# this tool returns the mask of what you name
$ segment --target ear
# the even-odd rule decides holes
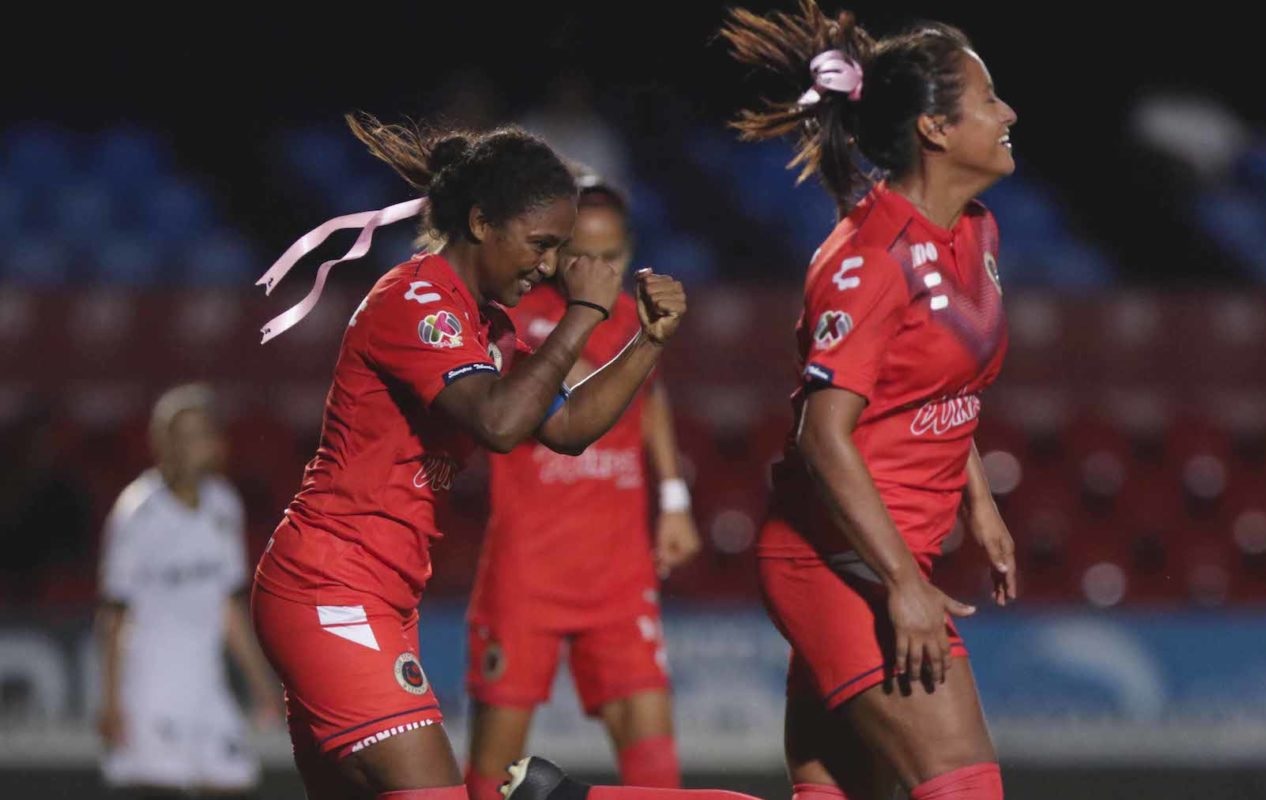
[[[947,150],[948,140],[946,129],[948,124],[947,119],[944,115],[932,115],[924,114],[917,118],[916,125],[921,141],[937,150]]]
[[[476,205],[472,205],[469,212],[468,219],[468,226],[472,239],[477,243],[483,243],[491,232],[492,226],[484,215],[481,208]]]

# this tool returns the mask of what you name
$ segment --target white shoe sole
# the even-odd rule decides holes
[[[503,797],[508,799],[522,783],[526,776],[528,771],[528,765],[531,758],[529,755],[516,761],[508,767],[508,773],[512,776],[510,780],[502,784],[499,788]]]

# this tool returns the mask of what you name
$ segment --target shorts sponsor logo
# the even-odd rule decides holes
[[[853,328],[853,319],[849,313],[836,310],[829,310],[822,313],[815,327],[813,335],[815,347],[819,349],[828,349],[834,346],[844,339]]]
[[[444,374],[444,381],[446,386],[450,384],[456,380],[478,372],[486,372],[495,374],[499,371],[494,364],[483,362],[468,364],[453,368]]]
[[[832,383],[835,375],[833,370],[813,362],[807,364],[804,370],[804,377],[807,381],[817,383]]]
[[[429,689],[429,683],[422,669],[420,662],[415,654],[411,652],[405,652],[400,655],[395,662],[394,671],[397,682],[405,691],[418,695],[425,694]]]
[[[398,734],[427,727],[434,724],[434,720],[423,720],[395,726],[362,738],[353,743],[350,749],[352,753],[359,752],[365,748]]]
[[[927,402],[919,409],[911,423],[910,430],[915,436],[922,436],[930,431],[934,435],[942,435],[952,429],[969,423],[978,417],[981,404],[979,397],[973,394],[944,397]]]
[[[424,317],[418,325],[418,335],[423,343],[436,348],[456,348],[462,345],[462,326],[456,315],[446,310],[442,310]]]

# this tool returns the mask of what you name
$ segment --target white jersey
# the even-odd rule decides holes
[[[125,604],[128,616],[122,639],[119,686],[125,743],[107,754],[102,768],[110,784],[238,788],[255,783],[259,764],[247,747],[246,727],[230,689],[224,659],[226,600],[246,587],[244,514],[238,494],[224,478],[203,479],[197,508],[188,507],[171,492],[156,469],[144,472],[121,493],[106,522],[100,579],[104,600]]]

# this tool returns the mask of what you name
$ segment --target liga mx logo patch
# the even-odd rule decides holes
[[[429,683],[423,671],[417,656],[411,652],[405,652],[400,655],[395,662],[394,673],[397,681],[404,690],[416,695],[425,694],[429,689]]]
[[[441,310],[424,318],[419,324],[418,333],[422,342],[428,345],[439,348],[453,348],[460,347],[462,343],[461,335],[462,327],[457,317],[449,311]]]
[[[849,313],[835,310],[829,310],[822,313],[815,328],[813,335],[815,346],[820,349],[829,349],[844,339],[853,328],[853,321]]]

